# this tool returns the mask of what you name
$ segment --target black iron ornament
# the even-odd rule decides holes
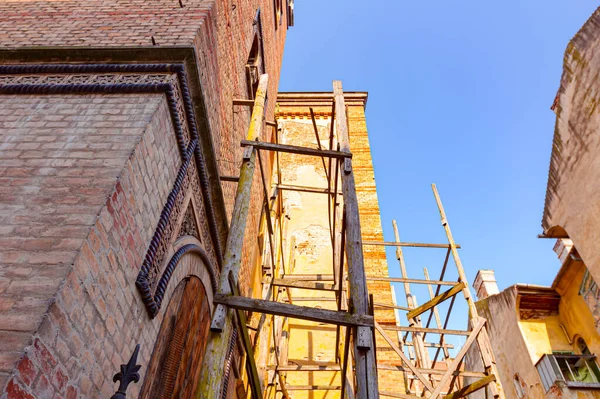
[[[119,387],[117,391],[114,395],[112,395],[111,399],[126,399],[126,391],[128,387],[131,382],[137,383],[140,379],[139,370],[142,366],[136,364],[139,352],[140,344],[137,344],[133,353],[127,364],[122,364],[120,367],[120,372],[114,375],[113,382],[120,381]]]

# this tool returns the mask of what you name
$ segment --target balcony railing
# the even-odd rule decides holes
[[[557,382],[561,382],[570,388],[596,389],[600,389],[600,370],[595,360],[596,355],[580,355],[546,354],[535,364],[546,392]]]

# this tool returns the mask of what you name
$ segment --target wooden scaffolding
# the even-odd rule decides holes
[[[396,242],[362,241],[357,193],[349,142],[347,112],[341,82],[334,80],[333,89],[329,143],[321,143],[313,111],[310,111],[317,141],[317,148],[280,144],[276,122],[264,122],[265,95],[268,77],[262,74],[255,99],[251,101],[234,100],[234,106],[252,106],[252,114],[247,138],[240,143],[244,149],[236,196],[226,248],[211,330],[226,335],[236,328],[245,352],[246,371],[252,398],[275,397],[291,398],[296,390],[338,390],[341,398],[377,398],[381,396],[403,398],[460,398],[487,386],[494,398],[504,398],[497,376],[484,319],[478,315],[450,228],[435,185],[433,190],[448,240],[448,244],[428,244],[400,242],[395,222]],[[282,192],[287,190],[327,195],[332,257],[331,274],[294,275],[289,257],[287,266],[282,234],[284,222]],[[238,285],[241,263],[241,255],[252,190],[252,182],[257,163],[262,187],[266,231],[265,258],[262,298],[250,298],[241,295]],[[302,364],[289,364],[287,357],[288,340],[285,327],[287,319],[302,319],[335,325],[336,337],[335,362],[306,362]],[[328,187],[310,187],[287,184],[282,180],[279,162],[279,153],[288,153],[321,158]],[[408,278],[402,247],[443,248],[447,251],[439,280],[430,280],[427,270],[423,279]],[[402,278],[366,276],[362,246],[382,246],[395,246]],[[408,306],[374,303],[366,288],[369,280],[403,283]],[[287,373],[316,372],[321,371],[339,371],[339,383],[328,385],[289,385],[286,381]],[[292,296],[289,289],[333,292],[337,310],[298,305],[305,298]],[[469,308],[470,329],[462,331],[447,329],[454,302],[461,292]],[[380,391],[378,387],[378,369],[399,371],[410,382],[396,392]],[[374,311],[375,306],[406,312],[408,326],[378,324]],[[401,360],[398,366],[377,364],[376,334],[380,334]],[[463,371],[463,360],[468,350],[476,341],[484,367],[482,372]],[[417,307],[409,288],[411,284],[427,284],[431,300]],[[467,341],[453,358],[445,339],[446,335],[464,335]],[[268,188],[267,172],[263,164],[267,151],[273,154],[276,179]],[[451,255],[458,271],[458,281],[443,280]],[[246,312],[263,315],[262,322],[255,327],[249,326]],[[274,128],[274,142],[261,141],[263,129]],[[443,323],[438,308],[445,301],[451,302]],[[443,370],[436,366],[440,353],[446,366]],[[426,342],[427,335],[440,337],[437,342]],[[476,379],[473,383],[465,384],[465,378]],[[432,361],[429,355],[429,350],[436,350]],[[222,353],[228,349],[223,339]]]

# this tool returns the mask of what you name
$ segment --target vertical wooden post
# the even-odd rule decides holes
[[[432,184],[432,188],[440,214],[442,226],[444,227],[450,247],[458,272],[460,282],[464,283],[463,294],[468,304],[471,322],[472,326],[480,320],[475,304],[470,292],[469,284],[460,259],[440,197],[435,184]],[[486,327],[484,325],[481,332],[477,337],[477,341],[481,354],[486,374],[498,376],[498,374]],[[500,381],[497,379],[495,382],[490,384],[489,386],[494,398],[505,398]]]
[[[427,350],[424,345],[423,333],[419,332],[412,333],[416,360],[418,367],[426,368],[430,368],[431,364]],[[401,271],[402,278],[408,278],[405,261],[403,255],[402,246],[396,246],[396,256],[399,262]],[[409,309],[415,309],[415,304],[414,297],[411,292],[409,282],[405,282],[403,284],[407,301],[407,305]],[[392,220],[395,238],[396,242],[400,242],[399,232],[397,226],[396,220]],[[416,317],[409,320],[410,325],[413,326],[422,327],[420,317]]]
[[[437,328],[442,329],[442,325],[439,313],[437,307],[434,307],[433,310]],[[449,359],[450,355],[448,349],[445,345],[445,339],[443,335],[442,335],[440,340],[440,344],[443,345],[444,359],[445,360]],[[430,295],[430,299],[433,299],[435,297],[432,286],[428,284],[427,286]],[[424,267],[424,275],[426,280],[430,280],[428,269]]]
[[[233,274],[236,284],[239,275],[244,234],[249,211],[253,176],[254,176],[256,152],[253,147],[249,146],[244,149],[243,163],[241,168],[229,233],[227,240],[223,266],[220,275],[218,294],[230,294],[231,290],[228,278],[229,272]],[[211,324],[211,333],[208,341],[196,397],[206,399],[213,399],[220,396],[222,381],[222,372],[232,327],[232,318],[224,305],[216,305]],[[263,126],[264,110],[269,75],[263,74],[260,78],[247,136],[247,140],[255,140],[260,138]]]
[[[351,313],[364,315],[368,313],[368,295],[365,275],[361,233],[355,180],[352,171],[352,161],[349,157],[344,160],[341,176],[343,196],[346,214],[346,254],[348,262],[348,274],[351,306]],[[376,363],[372,330],[367,327],[356,327],[354,337],[355,369],[357,385],[357,397],[367,399],[378,398],[378,387]],[[336,117],[335,121],[340,151],[350,153],[350,147],[346,109],[341,81],[334,81],[333,85]]]

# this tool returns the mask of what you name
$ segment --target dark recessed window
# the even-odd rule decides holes
[[[260,10],[258,10],[253,23],[253,38],[247,62],[245,68],[246,79],[248,95],[249,99],[254,99],[256,91],[258,87],[259,78],[261,74],[265,73],[263,46],[262,35],[262,27],[260,17]]]

